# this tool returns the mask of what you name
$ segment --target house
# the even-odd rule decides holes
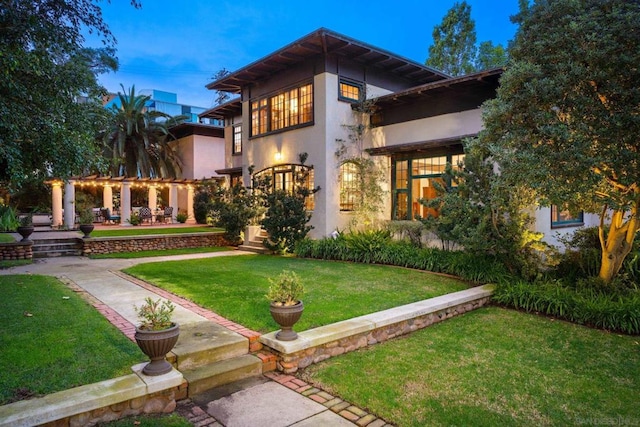
[[[434,182],[442,179],[446,163],[456,164],[464,155],[461,141],[466,137],[475,135],[482,129],[481,104],[495,95],[502,69],[495,69],[459,77],[452,77],[408,59],[324,28],[320,28],[268,55],[207,85],[209,89],[229,92],[239,96],[235,99],[206,111],[199,117],[225,120],[225,167],[217,170],[234,181],[241,180],[247,186],[251,184],[250,166],[256,175],[266,174],[272,177],[273,186],[289,189],[296,168],[311,167],[312,186],[321,186],[312,203],[311,236],[316,238],[330,235],[333,231],[347,228],[351,220],[349,186],[354,170],[336,152],[353,134],[354,127],[362,117],[352,108],[365,99],[375,107],[369,126],[361,136],[360,148],[382,163],[387,172],[386,189],[388,194],[382,219],[414,219],[429,212],[417,199],[435,197]],[[549,241],[556,227],[573,227],[593,222],[594,218],[586,215],[575,219],[561,209],[540,208],[535,211],[537,229],[549,232]],[[309,154],[305,165],[299,165],[299,153]]]

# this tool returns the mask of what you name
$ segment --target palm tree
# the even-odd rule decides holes
[[[176,151],[169,143],[173,138],[169,130],[171,126],[186,120],[185,116],[171,116],[165,113],[148,109],[149,96],[135,94],[135,86],[132,86],[127,96],[119,92],[120,107],[114,106],[106,112],[109,116],[107,128],[101,137],[104,145],[104,154],[109,163],[109,170],[112,176],[163,178],[176,178],[181,169],[181,163]]]

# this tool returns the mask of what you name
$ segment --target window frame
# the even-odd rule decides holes
[[[580,211],[577,217],[573,217],[563,220],[559,219],[560,214],[564,212],[569,212],[566,208],[560,211],[558,205],[552,204],[550,207],[550,219],[551,229],[565,228],[570,227],[579,227],[584,225],[584,211]]]
[[[314,124],[314,115],[315,93],[313,81],[308,80],[272,93],[250,100],[250,114],[251,118],[250,139],[312,125]],[[294,115],[291,108],[287,108],[287,104],[291,107],[295,101],[296,111]],[[310,93],[303,93],[303,88],[308,88]]]
[[[255,189],[256,185],[256,179],[266,175],[270,181],[270,191],[282,190],[289,192],[293,191],[293,187],[295,184],[295,174],[304,171],[308,172],[307,177],[306,185],[309,190],[313,190],[315,181],[315,175],[313,166],[309,166],[301,164],[289,163],[267,167],[261,170],[252,175],[252,184]],[[305,206],[307,211],[313,211],[315,208],[315,199],[314,192],[312,191],[305,199]]]
[[[365,98],[365,86],[363,82],[360,82],[346,78],[340,77],[338,80],[338,100],[343,102],[356,103],[362,102]],[[358,89],[358,98],[354,98],[344,95],[342,88],[343,85],[352,87]]]
[[[232,155],[242,155],[242,124],[237,125],[233,125],[232,140]]]
[[[354,199],[358,196],[358,187],[357,183],[360,178],[360,172],[357,164],[352,161],[346,161],[341,163],[339,169],[339,210],[342,212],[351,212],[355,210],[356,203]],[[350,181],[345,180],[345,175],[349,173],[353,175]],[[352,168],[346,171],[346,167]]]

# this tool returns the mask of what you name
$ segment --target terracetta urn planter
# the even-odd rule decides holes
[[[17,228],[17,232],[21,235],[22,239],[21,242],[28,242],[30,241],[29,237],[34,231],[34,227],[32,226],[20,226]]]
[[[87,238],[90,237],[90,233],[94,230],[94,225],[92,224],[81,224],[79,227],[81,232],[84,234],[83,238]]]
[[[140,329],[136,326],[135,339],[142,352],[150,358],[150,362],[142,369],[143,374],[151,376],[161,375],[172,371],[172,365],[166,359],[166,354],[170,352],[178,340],[180,331],[178,323],[172,323],[173,326],[167,329],[156,331]]]
[[[297,333],[292,328],[295,323],[299,320],[303,312],[304,306],[301,300],[297,304],[289,306],[284,306],[276,305],[273,303],[270,304],[270,311],[273,318],[282,329],[276,334],[276,339],[283,341],[291,341],[297,339]]]

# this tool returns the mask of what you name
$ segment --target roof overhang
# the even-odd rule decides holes
[[[216,170],[215,172],[219,174],[220,175],[242,175],[242,167],[236,167],[232,168],[229,168]]]
[[[334,55],[347,58],[363,65],[377,68],[414,82],[418,84],[422,84],[449,78],[446,74],[421,64],[324,28],[321,28],[254,62],[222,78],[206,85],[207,89],[236,93],[240,93],[242,87],[252,83],[266,78],[274,74],[319,55]]]
[[[201,118],[211,118],[216,119],[223,120],[228,117],[238,116],[242,114],[242,104],[240,98],[236,98],[228,102],[211,108],[198,115]]]
[[[395,155],[405,153],[413,152],[431,151],[435,149],[454,146],[455,145],[460,145],[464,139],[476,136],[476,134],[468,134],[454,137],[408,143],[388,146],[378,147],[366,149],[367,152],[371,155]]]
[[[179,139],[188,136],[195,135],[224,138],[224,128],[221,127],[198,123],[185,122],[172,127],[169,130],[172,135],[177,139]]]

